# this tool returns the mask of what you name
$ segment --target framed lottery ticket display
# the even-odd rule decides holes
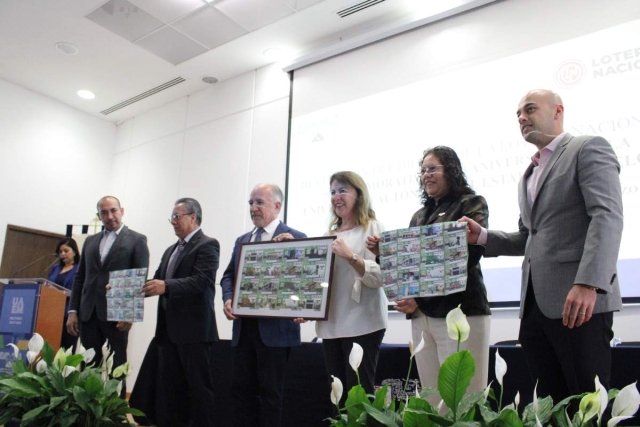
[[[296,318],[300,317],[313,320],[323,320],[327,319],[334,259],[331,246],[335,236],[318,238],[299,239],[276,242],[271,241],[254,243],[244,243],[241,248],[239,263],[237,268],[232,306],[234,315],[252,317]]]

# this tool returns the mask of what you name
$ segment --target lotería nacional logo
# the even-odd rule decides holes
[[[586,74],[586,67],[580,60],[568,60],[561,63],[555,70],[555,80],[558,85],[566,87],[573,87],[580,83],[584,78]]]

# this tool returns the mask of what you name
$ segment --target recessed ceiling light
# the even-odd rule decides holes
[[[95,98],[95,94],[93,92],[86,90],[79,90],[77,93],[79,97],[90,100]]]
[[[67,55],[76,55],[79,51],[79,50],[75,45],[65,42],[60,42],[55,44],[56,49],[60,52]]]
[[[220,80],[212,76],[203,76],[201,80],[205,83],[208,84],[213,84],[218,82]]]
[[[268,60],[277,61],[283,58],[285,53],[282,49],[278,48],[267,48],[263,53],[263,54]]]

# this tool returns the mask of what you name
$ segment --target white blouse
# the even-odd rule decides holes
[[[321,338],[326,339],[359,336],[387,328],[387,300],[382,287],[383,283],[380,267],[375,261],[375,255],[366,248],[366,237],[378,234],[385,230],[377,221],[371,221],[366,228],[358,227],[342,232],[331,232],[324,235],[336,235],[343,240],[352,251],[364,260],[365,266],[365,272],[362,276],[342,257],[335,257],[328,317],[327,321],[316,321],[316,334]]]

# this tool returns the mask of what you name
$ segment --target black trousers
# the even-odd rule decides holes
[[[212,375],[211,358],[212,343],[198,343],[178,345],[171,342],[167,339],[157,339],[158,349],[158,376],[159,386],[156,405],[156,422],[159,427],[210,427],[217,426],[214,414],[214,388]]]
[[[117,322],[103,321],[99,320],[94,309],[94,311],[88,321],[84,322],[80,322],[80,336],[81,342],[86,349],[93,348],[96,353],[94,360],[96,365],[102,362],[102,347],[107,340],[112,352],[114,352],[114,361],[113,365],[114,369],[127,361],[128,332],[119,331],[116,326]]]
[[[537,305],[530,278],[525,303],[525,308],[520,328],[519,339],[524,351],[534,385],[538,380],[537,395],[542,397],[550,395],[555,403],[569,396],[595,390],[595,376],[597,375],[603,386],[609,390],[611,371],[611,355],[610,342],[613,337],[613,312],[594,314],[586,324],[570,329],[562,324],[562,319],[550,319],[544,316]]]
[[[283,390],[286,366],[290,352],[290,347],[266,347],[262,341],[258,327],[258,319],[243,318],[239,342],[237,346],[233,348],[233,357],[234,361],[231,392],[233,400],[233,417],[234,427],[280,427],[283,405]]]
[[[355,372],[349,363],[349,356],[355,343],[359,344],[363,349],[364,353],[363,358],[358,370],[360,378],[360,383],[367,393],[374,393],[375,373],[382,340],[384,336],[385,330],[383,329],[371,333],[359,336],[330,339],[323,339],[323,347],[327,372],[331,382],[331,375],[338,377],[342,381],[343,387],[343,393],[340,406],[343,406],[349,390],[354,386],[358,384],[358,379]]]

